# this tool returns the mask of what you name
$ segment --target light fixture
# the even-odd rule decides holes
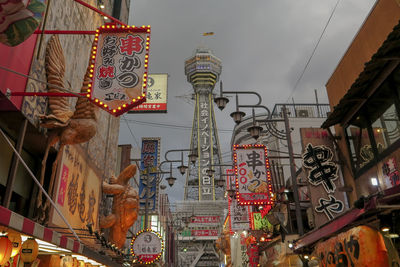
[[[387,226],[383,226],[381,229],[382,232],[389,232],[390,230],[391,229]]]
[[[233,119],[236,124],[239,124],[242,120],[242,119],[246,114],[244,112],[240,111],[239,112],[238,96],[236,93],[236,111],[231,113],[230,115]]]
[[[229,101],[229,99],[223,96],[222,81],[220,81],[220,96],[215,98],[214,97],[214,102],[216,103],[218,108],[222,111],[226,106]]]
[[[215,172],[215,170],[211,169],[207,169],[206,172],[209,177],[212,177]]]
[[[103,9],[105,8],[105,5],[104,4],[100,4],[100,8]]]
[[[165,190],[166,189],[166,185],[162,184],[161,183],[160,188],[161,190]]]
[[[294,246],[293,243],[289,242],[288,245],[288,246],[291,250]]]
[[[216,103],[218,108],[221,110],[223,110],[226,106],[229,101],[229,99],[225,97],[221,96],[219,97],[214,98],[214,102]]]
[[[304,255],[304,259],[309,259],[309,256],[308,255]]]
[[[188,155],[189,159],[192,164],[195,164],[196,161],[198,156],[196,152],[195,151],[194,149],[193,152]]]
[[[166,178],[167,181],[169,186],[172,187],[174,185],[176,178],[172,176],[172,161],[170,164],[170,177]]]
[[[376,177],[372,177],[371,180],[371,184],[374,186],[378,186],[378,179]]]
[[[183,175],[184,175],[188,167],[189,166],[185,166],[183,160],[183,152],[181,152],[181,165],[177,167],[178,169],[182,176]]]
[[[261,126],[257,125],[254,125],[252,126],[247,129],[251,136],[256,140],[258,139],[263,129]]]
[[[247,129],[251,136],[256,140],[258,139],[263,129],[262,127],[257,124],[255,117],[255,112],[253,107],[252,111],[253,125]]]
[[[107,20],[109,18],[106,16],[104,16],[104,19]]]
[[[225,180],[223,179],[217,179],[216,181],[216,185],[219,187],[223,187],[225,184]]]

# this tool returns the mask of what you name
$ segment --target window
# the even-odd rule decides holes
[[[393,80],[390,76],[367,101],[353,118],[345,129],[352,163],[357,177],[362,170],[366,170],[373,164],[389,154],[394,149],[400,146],[400,125],[399,112],[400,108],[398,91],[395,88]],[[395,73],[400,71],[399,68]]]

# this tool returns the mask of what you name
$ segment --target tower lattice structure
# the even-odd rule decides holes
[[[198,48],[194,51],[194,55],[185,61],[185,72],[188,82],[192,84],[194,90],[195,104],[193,124],[191,138],[191,150],[199,155],[195,164],[190,165],[186,180],[184,200],[191,200],[206,201],[223,199],[224,189],[216,186],[215,180],[220,179],[220,172],[216,172],[210,177],[207,173],[208,169],[220,170],[220,167],[213,167],[213,165],[221,165],[221,154],[215,119],[213,101],[213,90],[215,85],[219,78],[222,68],[221,60],[214,56],[211,50],[206,48]]]

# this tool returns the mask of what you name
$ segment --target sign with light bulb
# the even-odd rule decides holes
[[[234,160],[235,164],[236,190],[237,200],[240,205],[265,205],[270,208],[273,204],[272,189],[271,176],[266,146],[256,144],[254,145],[234,145]]]
[[[144,264],[150,264],[158,260],[161,256],[164,249],[164,244],[162,238],[160,234],[150,229],[148,229],[139,231],[132,239],[131,242],[131,254],[139,263]]]
[[[110,24],[106,24],[97,29],[91,53],[90,60],[89,76],[92,82],[88,84],[87,95],[91,102],[117,117],[142,103],[146,100],[146,91],[148,76],[148,66],[150,35],[150,26],[141,26],[141,27]]]

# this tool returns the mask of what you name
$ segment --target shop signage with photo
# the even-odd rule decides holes
[[[240,205],[265,205],[265,209],[271,209],[273,202],[271,195],[272,191],[271,176],[269,163],[267,155],[267,150],[265,145],[234,145],[234,153],[237,199]]]

